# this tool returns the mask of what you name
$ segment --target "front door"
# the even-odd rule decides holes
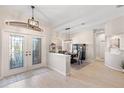
[[[3,37],[3,42],[4,40],[3,44],[4,48],[3,53],[3,59],[4,61],[2,62],[6,62],[4,64],[5,69],[4,67],[4,75],[6,76],[22,72],[33,69],[43,66],[42,65],[41,57],[42,53],[42,49],[41,51],[42,45],[42,41],[41,37],[29,35],[17,34],[13,33],[5,32],[5,37]]]
[[[28,40],[29,40],[28,45],[29,45],[28,48],[29,52],[28,50],[29,53],[28,58],[29,56],[29,61],[28,68],[29,70],[32,69],[38,68],[42,66],[42,59],[41,61],[42,57],[41,59],[42,53],[42,38],[38,36],[30,36]]]

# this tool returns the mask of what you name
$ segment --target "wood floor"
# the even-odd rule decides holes
[[[72,65],[71,74],[70,76],[66,77],[56,72],[46,68],[41,69],[36,72],[39,74],[35,74],[27,78],[25,78],[21,80],[17,81],[5,86],[4,87],[25,88],[44,88],[44,87],[47,88],[66,88],[90,88],[88,87],[95,88],[100,88],[98,87],[107,88],[116,88],[121,87],[119,88],[124,88],[124,73],[113,70],[108,68],[109,67],[104,66],[104,63],[102,62],[93,62],[91,63],[83,63],[85,64],[78,66],[80,65],[74,64],[76,65]],[[31,74],[33,72],[31,72],[27,74]],[[23,75],[25,75],[24,73]]]
[[[106,88],[110,87],[113,88],[111,87],[117,88],[119,87],[124,88],[124,73],[113,70],[105,66],[103,62],[94,62],[80,69],[76,70],[72,69],[72,73],[73,73],[71,77],[73,78],[77,78],[75,79],[79,80],[84,83],[84,82],[90,85],[88,86],[90,87],[102,87]]]

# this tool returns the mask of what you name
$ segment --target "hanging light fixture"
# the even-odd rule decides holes
[[[65,28],[66,32],[67,31],[66,35],[66,39],[63,41],[66,42],[69,43],[67,42],[72,42],[72,40],[70,36],[70,29],[72,28]]]
[[[28,18],[28,22],[15,21],[11,21],[10,19],[10,21],[6,21],[5,24],[11,26],[20,27],[30,29],[36,31],[40,31],[38,32],[45,31],[39,27],[39,21],[36,21],[34,18],[34,10],[35,6],[31,6],[32,12],[32,16],[29,20]]]
[[[35,6],[31,6],[32,11],[32,15],[31,19],[28,19],[28,25],[30,26],[34,26],[39,27],[39,21],[36,21],[34,18],[34,12]]]

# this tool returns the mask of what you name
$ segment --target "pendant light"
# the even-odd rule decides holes
[[[11,21],[11,20],[5,22],[6,25],[18,27],[29,29],[36,31],[43,32],[44,30],[39,27],[39,21],[36,21],[34,18],[34,12],[35,6],[31,6],[32,12],[32,16],[29,20],[28,18],[28,22],[15,21]]]
[[[66,35],[66,39],[63,41],[67,43],[72,42],[72,40],[70,36],[70,29],[72,28],[65,28],[66,32],[67,31]]]
[[[34,26],[39,27],[39,21],[36,21],[34,18],[34,12],[35,6],[31,6],[32,11],[32,15],[31,19],[28,19],[28,25],[30,26]]]

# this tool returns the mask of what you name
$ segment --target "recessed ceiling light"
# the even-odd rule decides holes
[[[85,25],[85,23],[81,23],[81,25]]]

